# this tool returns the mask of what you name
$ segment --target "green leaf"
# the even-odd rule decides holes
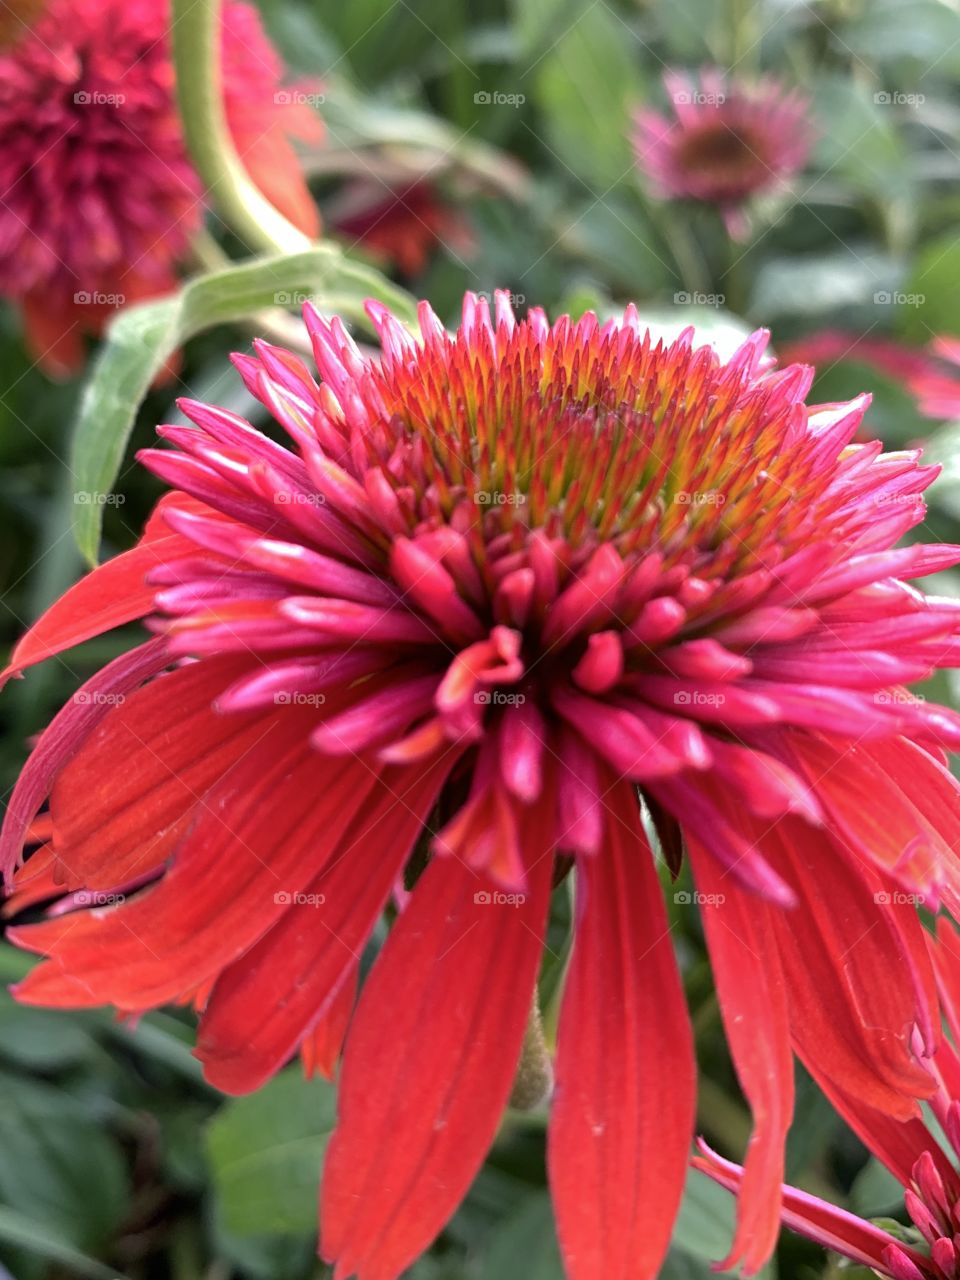
[[[710,1275],[710,1266],[728,1255],[734,1232],[736,1202],[735,1197],[705,1175],[692,1169],[688,1172],[682,1204],[674,1228],[671,1254],[674,1259],[674,1271],[678,1280],[689,1274],[696,1275],[700,1273],[682,1270],[676,1255],[682,1253],[695,1260],[705,1267],[704,1276]],[[772,1273],[770,1265],[757,1274],[761,1277],[770,1277]],[[664,1275],[674,1274],[667,1270]]]
[[[129,1194],[125,1167],[118,1146],[99,1121],[84,1113],[73,1097],[50,1086],[10,1076],[0,1077],[4,1105],[0,1110],[0,1200],[14,1210],[34,1216],[57,1235],[82,1249],[96,1249],[108,1239],[128,1210]]]
[[[925,245],[919,256],[914,270],[905,289],[907,296],[919,301],[917,305],[905,309],[901,314],[903,333],[916,341],[926,343],[933,334],[960,334],[960,314],[957,307],[957,298],[960,294],[960,242],[953,232]]]
[[[910,156],[903,139],[896,127],[896,113],[883,101],[883,85],[864,83],[840,74],[826,73],[816,76],[811,93],[819,134],[814,159],[825,176],[842,179],[860,191],[888,201],[892,195],[902,196],[911,182]],[[803,198],[814,201],[819,197],[820,180],[807,185]]]
[[[69,1016],[62,1013],[16,1005],[8,996],[0,999],[0,1056],[19,1067],[44,1072],[74,1066],[89,1058],[96,1048],[85,1023],[97,1022],[77,1015]]]
[[[683,1198],[673,1233],[674,1246],[703,1260],[715,1262],[725,1257],[729,1251],[733,1233],[736,1200],[732,1195],[705,1175],[691,1169],[688,1174]]]
[[[960,520],[960,422],[951,422],[933,431],[924,442],[924,463],[938,463],[943,468],[926,494],[928,500]]]
[[[875,1218],[882,1213],[902,1209],[904,1190],[902,1184],[875,1158],[871,1157],[857,1176],[850,1190],[850,1204],[853,1211],[862,1217]]]
[[[39,1220],[11,1208],[0,1206],[0,1241],[7,1245],[23,1249],[70,1268],[75,1275],[90,1280],[123,1280],[118,1274],[75,1248],[53,1228],[46,1217]]]
[[[587,5],[553,0],[519,0],[518,7],[526,34],[537,105],[542,109],[547,140],[566,175],[591,188],[596,198],[605,196],[609,188],[627,177],[632,168],[631,131],[631,110],[644,96],[641,73],[643,44],[631,27],[606,4]]]
[[[791,315],[813,318],[821,325],[825,313],[842,308],[865,307],[878,318],[891,313],[901,296],[896,290],[902,279],[902,269],[895,259],[862,245],[850,245],[836,251],[773,257],[767,260],[757,273],[749,308],[750,314],[766,323],[770,318]]]
[[[563,1280],[564,1274],[556,1238],[550,1198],[546,1191],[532,1194],[519,1210],[504,1220],[492,1236],[490,1244],[478,1272],[478,1280],[501,1280],[505,1276],[523,1276],[525,1280]]]
[[[939,0],[911,0],[907,22],[902,0],[871,0],[870,4],[844,32],[843,41],[847,49],[867,61],[890,62],[901,68],[904,59],[909,58],[920,62],[918,81],[924,78],[931,65],[945,78],[960,69],[960,54],[957,49],[960,39],[960,15],[950,5]],[[902,70],[897,84],[905,87]]]
[[[228,1103],[211,1121],[207,1130],[207,1144],[223,1227],[237,1236],[296,1234],[315,1230],[319,1179],[326,1146],[335,1121],[335,1089],[324,1081],[303,1079],[298,1068],[290,1068],[256,1093]]]
[[[346,259],[336,247],[325,245],[300,253],[258,259],[199,276],[186,284],[177,296],[124,309],[113,322],[83,395],[73,441],[71,467],[75,480],[74,534],[81,551],[92,564],[96,561],[105,496],[113,489],[139,406],[169,358],[190,338],[217,325],[239,321],[267,307],[297,304],[299,294],[308,295],[317,306],[365,323],[362,303],[368,296],[386,302],[403,322],[415,323],[415,308],[411,298],[372,269]]]

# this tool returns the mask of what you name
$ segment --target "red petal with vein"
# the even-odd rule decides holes
[[[114,887],[161,864],[207,790],[278,721],[278,711],[221,716],[210,708],[221,689],[250,670],[250,657],[191,663],[159,677],[112,708],[57,779],[51,797],[55,849],[67,884],[92,888]]]
[[[321,1199],[322,1257],[336,1262],[336,1276],[375,1280],[398,1276],[426,1247],[452,1215],[482,1163],[508,1100],[535,983],[551,881],[552,858],[545,855],[552,824],[549,807],[526,821],[524,848],[530,858],[526,899],[519,905],[496,904],[494,883],[447,856],[433,859],[394,928],[369,978],[349,1032],[341,1075],[338,1127],[328,1148]]]
[[[77,691],[43,731],[22,771],[8,803],[0,836],[0,870],[7,877],[21,855],[28,832],[58,773],[81,746],[96,723],[107,715],[116,701],[167,664],[164,640],[156,639],[119,657],[98,672]]]
[[[257,1088],[284,1063],[316,1020],[322,1018],[349,971],[354,968],[443,783],[458,755],[452,754],[430,769],[387,769],[358,824],[345,835],[333,864],[322,871],[304,892],[318,901],[294,904],[262,940],[219,978],[202,1021],[197,1051],[209,1081],[227,1093],[242,1093]]]
[[[152,609],[154,592],[145,582],[147,573],[167,559],[190,550],[191,544],[168,527],[162,516],[167,508],[190,505],[193,501],[179,494],[170,494],[161,499],[148,522],[141,541],[132,549],[95,568],[58,599],[25,634],[15,648],[8,666],[0,675],[0,686],[8,678],[41,661],[111,629],[142,617]]]
[[[739,1198],[737,1228],[731,1251],[718,1268],[726,1271],[742,1260],[745,1275],[754,1275],[773,1253],[779,1230],[785,1142],[793,1112],[794,1088],[787,991],[766,907],[735,885],[700,843],[690,839],[688,849],[698,890],[705,898],[701,912],[725,1030],[736,1072],[753,1117],[753,1131],[746,1157],[743,1184]]]
[[[270,732],[208,794],[194,824],[177,851],[171,869],[155,888],[116,908],[58,919],[10,931],[17,944],[52,957],[35,969],[17,989],[18,997],[32,1004],[75,1006],[112,1004],[135,1012],[167,1002],[190,990],[239,957],[285,914],[290,896],[302,891],[335,849],[354,814],[366,801],[376,778],[365,764],[332,762],[319,769],[316,755],[305,742],[305,718],[294,715],[274,723]]]
[[[605,847],[599,856],[579,863],[578,916],[572,964],[563,1000],[548,1151],[550,1179],[566,1271],[571,1280],[653,1280],[666,1251],[683,1186],[694,1120],[695,1074],[691,1031],[652,855],[643,833],[632,788],[621,783],[605,798],[609,812]]]
[[[770,913],[789,989],[792,1027],[796,1049],[814,1075],[838,1082],[879,1110],[904,1120],[918,1114],[916,1099],[933,1093],[933,1081],[912,1055],[910,1039],[915,1021],[929,1021],[929,1011],[921,1008],[911,953],[892,913],[874,898],[873,885],[823,837],[790,817],[776,824],[763,839],[797,896],[797,907],[789,913]]]

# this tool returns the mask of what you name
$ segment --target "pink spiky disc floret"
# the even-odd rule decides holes
[[[923,491],[935,474],[917,455],[852,442],[867,403],[807,407],[810,368],[774,369],[758,332],[726,363],[687,331],[671,344],[654,343],[631,306],[619,320],[515,318],[505,294],[495,308],[469,294],[455,335],[423,304],[417,340],[378,303],[369,306],[383,354],[363,354],[340,322],[306,311],[320,381],[297,356],[262,342],[235,362],[244,381],[293,441],[285,448],[226,410],[184,401],[192,426],[160,428],[169,448],[144,450],[142,461],[171,486],[135,548],[98,569],[51,608],[17,647],[12,672],[132,618],[147,617],[154,638],[94,676],[41,737],[11,800],[0,860],[10,870],[46,797],[52,838],[15,874],[11,910],[73,893],[56,916],[11,931],[17,942],[48,957],[19,988],[20,998],[43,1004],[111,1004],[130,1012],[189,997],[203,1009],[198,1050],[211,1080],[231,1092],[255,1088],[302,1046],[308,1060],[332,1071],[345,1036],[339,1125],[325,1165],[322,1248],[341,1276],[394,1277],[418,1255],[458,1205],[496,1132],[519,1054],[554,876],[577,867],[576,940],[561,1015],[548,1159],[565,1263],[572,1280],[655,1276],[682,1190],[695,1101],[691,1034],[637,789],[672,866],[689,857],[734,1061],[756,1119],[733,1258],[755,1271],[776,1241],[784,1136],[792,1113],[792,1054],[888,1116],[909,1116],[933,1086],[919,1062],[937,1043],[936,995],[912,897],[958,908],[958,790],[939,755],[960,740],[960,718],[903,688],[956,659],[958,606],[906,584],[960,560],[956,547],[895,544],[924,520]],[[358,956],[392,894],[400,913],[354,1008]],[[414,850],[415,889],[401,886]]]

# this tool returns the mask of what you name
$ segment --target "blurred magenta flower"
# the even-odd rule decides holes
[[[808,363],[818,366],[818,372],[824,372],[823,368],[845,360],[861,363],[874,369],[883,376],[897,378],[910,385],[938,370],[938,363],[927,350],[888,336],[879,336],[838,329],[829,329],[814,332],[778,345],[779,356],[786,363]]]
[[[871,1108],[859,1095],[835,1088],[827,1090],[832,1102],[867,1147],[903,1185],[905,1208],[913,1228],[895,1228],[891,1220],[868,1221],[794,1187],[783,1187],[783,1225],[892,1280],[955,1280],[960,1274],[960,1176],[955,1165],[960,1154],[960,1058],[955,1047],[960,1033],[960,934],[945,917],[937,920],[937,939],[928,938],[951,1042],[944,1039],[928,1064],[935,1089],[928,1101],[939,1127],[939,1136],[920,1117],[899,1122]],[[694,1159],[695,1166],[731,1191],[739,1192],[743,1185],[743,1169],[720,1157],[701,1141],[701,1155]]]
[[[119,306],[164,294],[175,286],[177,269],[202,221],[205,196],[185,151],[177,110],[168,31],[169,13],[165,0],[50,0],[33,27],[0,53],[0,292],[21,306],[30,351],[49,372],[62,375],[76,371],[83,363],[83,334],[98,333]],[[235,144],[256,183],[281,210],[308,234],[317,234],[319,219],[288,137],[319,137],[322,129],[303,92],[281,89],[282,67],[252,6],[233,0],[224,9],[223,61],[225,109]]]
[[[949,364],[937,363],[933,368],[926,371],[913,383],[913,389],[919,400],[921,411],[934,418],[960,419],[960,372],[955,372],[949,365],[960,366],[960,338],[944,336],[936,339],[931,343],[931,351]]]
[[[336,231],[360,244],[374,259],[393,266],[408,277],[419,275],[425,268],[437,246],[442,244],[457,255],[471,252],[473,240],[469,225],[455,205],[446,202],[434,183],[426,179],[420,179],[400,187],[390,187],[378,180],[357,179],[347,185],[338,197],[336,208],[328,215]]]
[[[960,717],[901,688],[956,660],[960,602],[927,597],[905,582],[958,562],[958,547],[894,544],[925,517],[921,493],[936,472],[912,455],[851,443],[868,402],[808,407],[811,368],[773,369],[760,331],[725,362],[687,330],[671,344],[654,343],[631,305],[620,320],[516,318],[502,292],[495,309],[469,294],[454,336],[423,303],[418,342],[379,304],[368,304],[383,355],[362,353],[340,323],[306,310],[320,384],[296,355],[260,342],[236,367],[293,442],[287,449],[226,410],[184,401],[194,427],[168,426],[141,461],[170,485],[137,546],[95,570],[62,597],[19,642],[8,675],[139,617],[155,635],[90,678],[42,734],[10,799],[0,859],[14,886],[11,912],[58,897],[47,919],[10,930],[12,940],[47,957],[17,989],[22,1001],[57,1006],[113,1005],[127,1014],[189,998],[202,1009],[198,1051],[210,1080],[231,1093],[257,1088],[297,1050],[332,1072],[346,1034],[337,1129],[325,1160],[321,1250],[343,1276],[395,1278],[443,1228],[475,1177],[508,1103],[535,988],[552,888],[576,867],[576,936],[561,1008],[548,1155],[560,1240],[572,1280],[640,1280],[657,1275],[681,1195],[694,1121],[693,1041],[650,840],[653,829],[673,873],[687,852],[696,888],[673,899],[700,907],[733,1058],[756,1122],[734,1255],[756,1268],[778,1233],[784,1140],[793,1110],[793,1050],[815,1075],[902,1119],[934,1085],[914,1054],[933,1052],[939,1028],[933,977],[914,900],[960,908],[958,789],[939,752],[960,742]],[[360,955],[392,898],[397,916],[353,1011]],[[48,796],[52,838],[14,875],[25,838]]]
[[[935,339],[924,349],[890,337],[875,337],[844,330],[825,330],[801,337],[781,346],[780,355],[785,362],[800,362],[828,366],[844,360],[856,361],[870,366],[883,376],[898,378],[917,400],[920,411],[931,418],[960,419],[960,372],[954,372],[950,365],[960,366],[960,339],[944,336]]]
[[[698,75],[668,70],[663,79],[673,107],[670,115],[644,108],[635,114],[634,147],[638,165],[646,173],[657,193],[666,198],[689,198],[719,207],[731,235],[741,239],[749,228],[744,207],[751,196],[776,189],[805,164],[814,135],[809,118],[809,100],[799,92],[786,90],[778,81],[766,77],[755,83],[734,80],[715,68],[703,68]]]

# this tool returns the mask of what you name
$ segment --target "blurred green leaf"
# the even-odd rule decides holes
[[[87,497],[75,504],[74,533],[81,551],[92,564],[96,560],[103,512],[103,497],[113,489],[140,403],[168,360],[190,337],[215,326],[241,320],[264,308],[297,303],[296,294],[306,293],[320,309],[335,309],[346,317],[365,322],[362,304],[370,296],[386,302],[404,322],[416,323],[412,299],[373,269],[345,259],[338,249],[325,245],[298,254],[257,259],[194,278],[173,298],[127,308],[114,319],[83,396],[73,442],[71,465],[77,494]]]
[[[919,302],[901,312],[902,331],[916,341],[926,343],[931,337],[941,334],[960,334],[960,309],[956,303],[960,293],[960,239],[952,232],[927,244],[922,250],[905,289],[906,293]]]
[[[127,1211],[129,1192],[124,1164],[114,1139],[68,1093],[45,1084],[0,1074],[0,1088],[5,1100],[0,1112],[0,1199],[11,1208],[32,1216],[80,1249],[96,1249],[108,1239]]]
[[[478,1272],[478,1280],[501,1280],[506,1276],[522,1276],[526,1280],[564,1280],[564,1272],[559,1253],[550,1198],[548,1192],[537,1192],[532,1194],[518,1211],[503,1220],[492,1234],[489,1246]]]
[[[924,443],[924,463],[937,463],[943,468],[927,492],[927,499],[960,520],[960,422],[952,422],[933,430]]]
[[[885,200],[902,194],[911,182],[910,153],[904,139],[897,129],[895,112],[883,100],[884,86],[853,79],[848,75],[825,73],[817,76],[812,86],[813,111],[820,132],[813,157],[821,172],[834,178],[842,177],[858,190]],[[821,178],[803,183],[803,199],[816,199]]]
[[[118,1274],[75,1248],[68,1239],[61,1237],[46,1217],[37,1218],[0,1205],[0,1242],[10,1246],[21,1248],[69,1268],[74,1275],[90,1280],[124,1280]]]
[[[624,17],[603,2],[588,6],[545,0],[516,0],[521,24],[526,33],[536,102],[542,113],[547,143],[571,178],[589,187],[595,186],[597,198],[628,176],[633,164],[630,140],[631,110],[644,96],[640,68],[643,45]]]
[[[254,1094],[229,1102],[208,1125],[207,1144],[223,1227],[238,1236],[295,1234],[315,1230],[319,1177],[326,1146],[335,1121],[335,1088],[322,1080],[304,1080],[298,1068],[290,1068]]]
[[[774,318],[786,315],[801,315],[815,318],[839,309],[852,307],[877,308],[876,316],[889,315],[896,302],[903,271],[902,265],[888,255],[861,244],[849,245],[815,254],[790,254],[767,259],[757,274],[749,306],[750,315],[765,323]]]
[[[866,60],[901,65],[904,59],[913,59],[921,64],[915,73],[921,88],[925,74],[933,65],[943,77],[954,74],[960,69],[960,13],[950,5],[939,0],[911,0],[908,12],[900,0],[872,0],[843,30],[842,39],[845,47]]]
[[[876,1159],[871,1157],[854,1181],[850,1191],[850,1206],[854,1212],[865,1218],[875,1218],[883,1214],[902,1210],[904,1191],[902,1184]]]

